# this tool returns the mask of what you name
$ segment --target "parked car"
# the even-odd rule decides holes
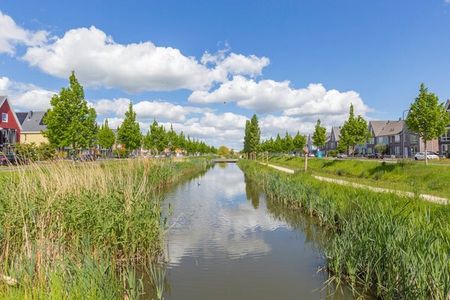
[[[337,154],[337,158],[341,158],[342,159],[343,158],[347,158],[348,156],[346,154],[340,153],[341,154]]]
[[[439,157],[436,153],[429,151],[427,151],[426,157],[428,160],[432,160],[439,159]],[[417,160],[425,160],[425,152],[419,152],[415,154],[414,159]]]

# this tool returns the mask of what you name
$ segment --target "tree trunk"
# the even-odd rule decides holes
[[[427,142],[428,141],[424,140],[425,157],[425,165],[428,165],[427,149]]]

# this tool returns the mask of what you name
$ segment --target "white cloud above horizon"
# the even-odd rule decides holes
[[[196,90],[208,89],[213,83],[226,81],[229,75],[241,74],[254,76],[261,74],[263,68],[269,64],[269,59],[264,57],[260,58],[254,55],[246,56],[239,54],[223,52],[213,55],[205,53],[201,62],[194,57],[186,56],[177,48],[157,46],[150,41],[126,44],[116,43],[113,38],[94,26],[87,28],[78,28],[67,31],[63,37],[53,39],[49,44],[30,46],[22,58],[32,66],[36,66],[46,73],[61,78],[66,78],[71,71],[75,71],[79,80],[89,86],[112,88],[120,88],[129,92],[158,91],[169,91],[181,89]]]
[[[5,53],[11,55],[15,54],[16,45],[22,44],[28,46],[36,46],[44,44],[47,40],[48,36],[48,32],[44,31],[45,30],[35,31],[27,30],[16,24],[16,22],[8,15],[4,14],[0,10],[0,53]]]
[[[121,97],[106,99],[89,99],[90,105],[96,109],[99,121],[108,118],[112,127],[119,126],[131,100],[144,132],[154,118],[167,127],[172,123],[175,129],[218,146],[222,144],[229,145],[236,149],[241,148],[245,121],[253,112],[259,112],[263,138],[287,131],[293,134],[298,131],[304,134],[311,133],[318,117],[327,128],[342,123],[346,118],[350,104],[355,105],[355,112],[364,116],[371,110],[355,90],[343,91],[325,88],[322,83],[312,83],[302,88],[293,87],[289,80],[277,81],[262,77],[263,71],[270,63],[270,59],[263,56],[236,54],[227,46],[215,53],[204,52],[200,58],[184,55],[181,50],[167,46],[158,46],[150,41],[124,44],[116,42],[111,36],[94,26],[71,29],[60,36],[51,36],[47,31],[31,31],[18,26],[12,18],[0,12],[0,52],[14,56],[16,45],[22,45],[27,49],[20,59],[48,74],[58,78],[67,78],[71,71],[75,70],[78,79],[87,88],[114,88],[128,92],[137,93],[152,91],[172,91],[185,89],[191,92],[186,105],[176,104],[166,99],[149,99],[139,100]],[[55,92],[30,84],[17,82],[6,77],[0,77],[0,93],[9,94],[14,106],[22,110],[44,110],[48,108],[50,99]],[[209,106],[222,102],[229,103],[218,110]],[[236,106],[248,111],[242,113]]]

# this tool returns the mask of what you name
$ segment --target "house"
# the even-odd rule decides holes
[[[46,113],[45,111],[31,111],[27,112],[18,112],[17,116],[22,128],[21,135],[21,143],[32,143],[39,144],[48,142],[47,138],[43,135],[43,131],[46,129],[46,125],[44,124],[43,119]]]
[[[337,149],[338,143],[340,139],[340,131],[341,127],[332,127],[331,131],[329,135],[329,139],[327,140],[326,147],[326,151],[335,150]]]
[[[425,145],[418,135],[409,131],[404,120],[399,120],[395,121],[391,120],[385,121],[369,121],[369,131],[371,136],[364,147],[363,154],[372,154],[377,153],[377,145],[385,145],[384,153],[388,155],[394,155],[397,157],[413,157],[417,152],[424,151]],[[427,141],[427,151],[438,151],[438,147],[437,140]]]
[[[0,122],[0,149],[3,153],[8,154],[12,152],[14,148],[15,144],[20,142],[20,136],[22,128],[20,123],[15,112],[10,104],[7,96],[0,96],[0,113],[1,117]]]
[[[450,158],[450,124],[449,124],[446,129],[446,131],[439,139],[439,146],[440,154],[448,158]],[[450,114],[450,99],[446,102],[445,106],[448,113]]]

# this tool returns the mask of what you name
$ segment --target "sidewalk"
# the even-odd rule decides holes
[[[326,177],[315,175],[311,175],[316,179],[320,181],[328,182],[345,186],[350,186],[352,187],[365,189],[376,192],[383,193],[391,193],[395,194],[399,196],[408,197],[414,197],[417,195],[415,193],[404,191],[375,187],[367,185],[352,182],[344,180]],[[450,200],[446,198],[425,194],[419,194],[418,196],[422,199],[434,203],[446,205],[450,203]],[[293,174],[296,172],[291,169],[279,166],[260,162],[260,164],[264,165],[289,174]]]

